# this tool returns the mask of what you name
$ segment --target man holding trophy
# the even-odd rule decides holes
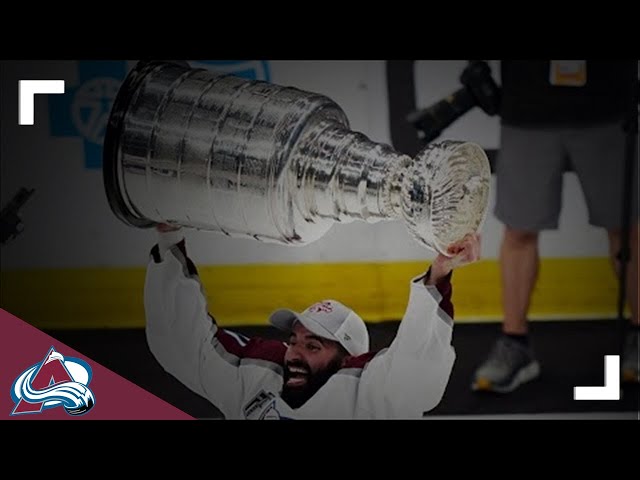
[[[104,182],[111,209],[123,222],[138,228],[156,227],[159,241],[152,250],[145,283],[146,334],[149,347],[161,366],[194,392],[210,400],[229,419],[348,419],[419,418],[440,403],[456,357],[451,344],[453,313],[450,284],[452,269],[478,260],[480,252],[479,232],[488,206],[490,170],[485,153],[473,143],[446,141],[428,146],[413,159],[350,129],[342,109],[327,97],[287,87],[217,74],[176,62],[141,62],[130,72],[115,100],[105,138]],[[210,313],[194,264],[188,257],[182,228],[191,228],[297,247],[318,240],[335,224],[359,221],[371,223],[401,219],[416,242],[439,253],[427,271],[411,280],[409,302],[396,337],[388,349],[371,353],[366,325],[356,312],[334,299],[318,301],[303,312],[282,309],[271,314],[270,323],[288,334],[288,342],[243,338],[218,326]]]

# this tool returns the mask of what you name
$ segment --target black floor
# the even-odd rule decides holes
[[[532,341],[542,367],[542,377],[508,395],[482,394],[470,391],[470,381],[474,370],[483,359],[499,331],[499,324],[456,324],[453,343],[456,349],[457,358],[447,390],[442,401],[429,415],[471,415],[603,412],[630,412],[629,418],[636,418],[640,408],[640,387],[624,385],[620,401],[574,401],[573,386],[599,386],[604,384],[604,355],[619,354],[619,329],[615,320],[599,321],[536,322],[532,326]],[[207,401],[191,392],[162,370],[148,350],[143,330],[59,330],[46,332],[55,338],[196,418],[220,418],[220,412]],[[391,342],[398,326],[397,321],[369,325],[373,350],[383,348]],[[265,327],[247,327],[235,329],[247,335],[260,335],[271,338],[280,333]]]

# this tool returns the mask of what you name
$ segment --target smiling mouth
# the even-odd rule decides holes
[[[298,387],[303,385],[307,382],[306,378],[302,376],[297,376],[299,377],[293,377],[289,378],[286,384],[287,386],[292,387]]]
[[[309,375],[308,371],[302,368],[298,367],[288,367],[288,379],[285,385],[292,387],[298,387],[303,385],[307,383],[308,375]]]

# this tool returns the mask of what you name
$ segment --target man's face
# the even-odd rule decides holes
[[[282,396],[283,400],[293,408],[297,408],[301,406],[319,390],[333,374],[339,370],[345,356],[338,343],[315,335],[297,321],[292,330],[289,340],[289,345],[285,355],[284,382]]]

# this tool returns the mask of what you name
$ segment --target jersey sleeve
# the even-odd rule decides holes
[[[423,283],[425,275],[412,279],[410,286],[410,295],[407,307],[399,326],[397,334],[389,348],[381,351],[372,357],[354,358],[352,362],[365,362],[358,387],[355,412],[357,418],[421,418],[423,414],[436,407],[441,400],[449,380],[455,359],[455,353],[451,344],[453,327],[453,305],[451,301],[452,289],[451,274],[435,286],[428,286]]]
[[[144,299],[147,343],[153,355],[165,370],[194,392],[206,398],[223,412],[226,418],[237,418],[241,416],[241,409],[246,390],[251,377],[251,365],[267,362],[275,368],[283,363],[285,347],[281,342],[246,337],[218,326],[213,316],[209,313],[206,295],[195,266],[186,253],[185,239],[177,232],[161,233],[158,243],[153,247],[145,278]]]

